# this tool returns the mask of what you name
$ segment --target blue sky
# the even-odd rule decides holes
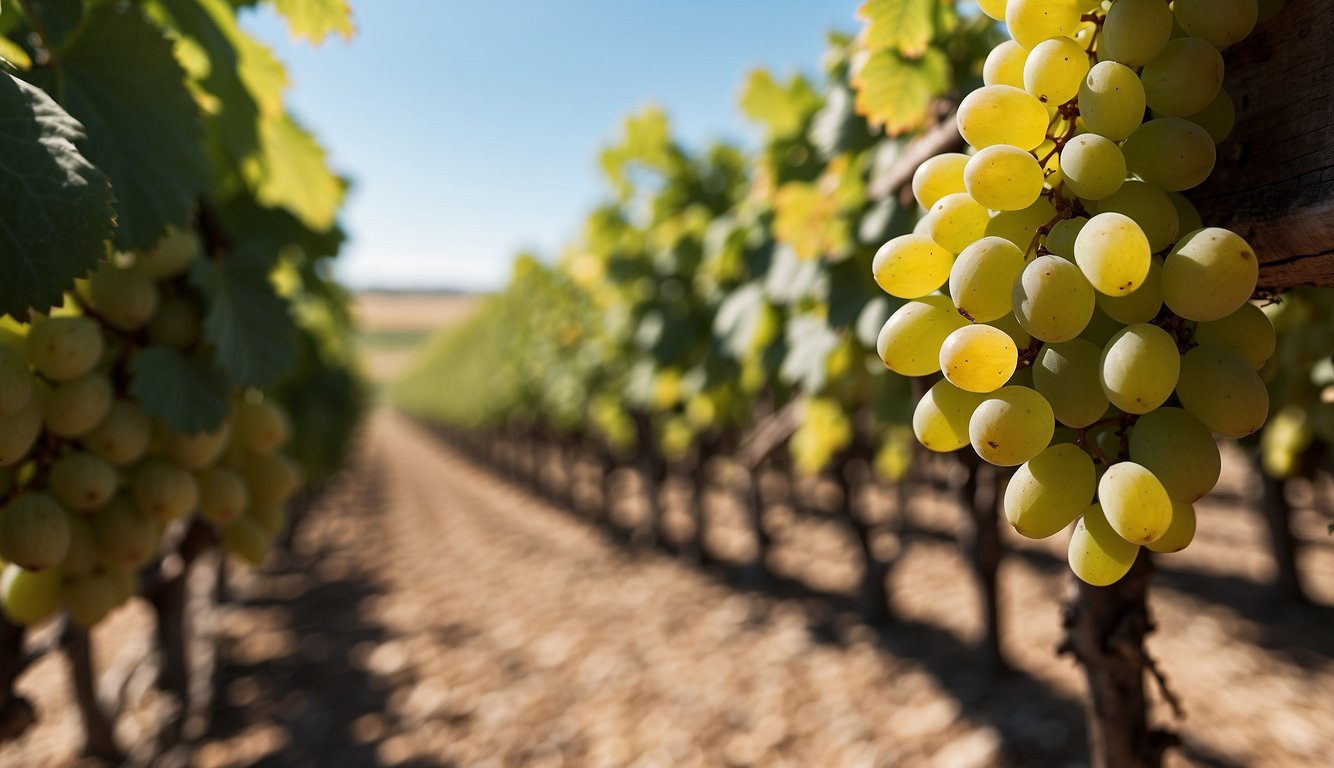
[[[716,137],[752,143],[757,137],[734,108],[739,85],[747,71],[762,64],[780,73],[817,70],[827,29],[855,30],[856,0],[352,0],[359,32],[348,44],[333,39],[318,47],[292,42],[280,21],[267,11],[246,15],[246,27],[275,48],[291,72],[290,104],[330,150],[335,168],[355,180],[343,221],[353,237],[338,266],[339,275],[353,287],[448,287],[487,291],[505,283],[512,254],[525,247],[551,256],[577,232],[583,213],[606,194],[597,173],[596,150],[616,135],[622,116],[652,102],[671,113],[678,135],[696,146]]]

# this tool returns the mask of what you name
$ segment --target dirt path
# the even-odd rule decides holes
[[[915,518],[945,533],[915,538],[893,576],[893,598],[902,620],[878,635],[829,602],[744,592],[662,556],[630,554],[599,537],[594,529],[500,482],[400,416],[375,413],[353,466],[313,511],[299,538],[295,564],[235,578],[236,602],[225,610],[213,730],[193,758],[198,766],[671,766],[1079,766],[1083,739],[1078,676],[1070,661],[1054,657],[1065,563],[1048,545],[1029,546],[1005,563],[1006,647],[1018,668],[990,687],[981,687],[971,665],[976,609],[968,573],[948,535],[947,504],[925,496],[915,502]],[[1220,507],[1194,561],[1165,562],[1155,606],[1163,626],[1150,642],[1186,704],[1189,757],[1174,757],[1172,766],[1327,766],[1334,751],[1334,624],[1329,611],[1272,613],[1249,577],[1258,545],[1240,513]],[[53,754],[49,729],[0,752],[0,766],[66,764],[71,742]],[[788,543],[781,559],[796,570],[819,559]],[[1319,553],[1315,576],[1328,577],[1329,553]],[[836,531],[824,530],[833,550],[849,548]]]

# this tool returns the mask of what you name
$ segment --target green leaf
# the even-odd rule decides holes
[[[104,242],[112,237],[114,216],[111,190],[107,178],[80,153],[74,142],[84,138],[80,124],[42,91],[7,74],[0,74],[0,263],[5,277],[0,282],[0,313],[22,318],[29,308],[44,311],[62,302],[62,293],[72,287],[74,279],[85,276],[106,253]]]
[[[883,124],[887,134],[896,135],[922,127],[928,118],[931,102],[946,93],[950,85],[950,65],[947,56],[939,50],[930,49],[919,59],[908,59],[892,51],[882,51],[872,54],[854,74],[853,83],[857,91],[857,109],[873,124]]]
[[[214,347],[218,362],[235,384],[265,388],[290,369],[295,358],[296,346],[295,325],[290,315],[288,303],[277,295],[268,275],[274,261],[259,248],[243,247],[230,252],[219,262],[201,260],[192,267],[191,279],[205,295],[209,307],[204,322],[204,336]]]
[[[84,9],[82,0],[43,0],[32,7],[40,26],[45,47],[58,47],[77,29],[83,19]]]
[[[805,79],[799,75],[792,77],[786,85],[780,85],[767,70],[758,69],[751,72],[743,86],[739,106],[748,117],[766,126],[773,137],[791,136],[801,131],[807,119],[821,107],[821,99]]]
[[[169,226],[187,227],[196,198],[209,186],[198,108],[185,83],[185,73],[173,55],[173,45],[135,6],[101,1],[90,9],[83,24],[56,53],[54,66],[34,71],[35,78],[88,130],[87,157],[110,177],[117,201],[116,246],[122,249],[148,249],[155,245]]]
[[[129,388],[131,395],[137,398],[148,415],[161,421],[173,431],[189,434],[216,429],[228,415],[228,383],[224,374],[209,361],[186,357],[172,348],[154,345],[137,353],[130,364],[131,380]]]
[[[318,45],[329,35],[336,34],[345,39],[350,38],[355,32],[350,5],[344,0],[272,0],[278,12],[286,17],[290,29],[293,35],[299,38],[304,38]]]
[[[819,392],[824,386],[827,378],[827,358],[839,346],[839,337],[821,317],[806,315],[793,318],[787,323],[786,334],[788,350],[780,371],[781,378],[811,393]]]
[[[311,229],[323,231],[332,227],[344,195],[345,182],[329,170],[324,150],[310,133],[303,128],[288,114],[276,119],[263,121],[260,125],[261,153],[243,166],[243,173],[260,203],[269,206],[285,208]]]
[[[866,21],[865,44],[868,50],[873,53],[890,49],[909,57],[919,57],[928,47],[934,34],[933,15],[936,0],[867,0],[857,14]]]

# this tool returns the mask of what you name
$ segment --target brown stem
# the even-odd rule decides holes
[[[26,632],[24,627],[11,623],[0,613],[0,744],[23,735],[36,721],[36,712],[31,702],[15,693],[14,686],[18,677],[27,665],[23,649]]]
[[[70,665],[72,682],[77,706],[84,728],[85,740],[83,756],[98,758],[114,764],[122,762],[124,757],[115,740],[112,716],[103,710],[95,695],[95,671],[93,667],[90,634],[70,621],[62,631],[62,644]]]

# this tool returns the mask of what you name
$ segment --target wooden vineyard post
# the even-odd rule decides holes
[[[1154,568],[1149,552],[1143,549],[1127,576],[1109,587],[1093,587],[1072,576],[1076,589],[1065,607],[1064,624],[1066,635],[1059,652],[1072,654],[1084,670],[1087,684],[1085,702],[1091,768],[1161,768],[1165,751],[1179,742],[1174,733],[1151,728],[1145,685],[1146,672],[1155,676],[1168,702],[1176,711],[1179,707],[1144,648],[1145,638],[1153,629],[1147,605],[1148,590]]]

